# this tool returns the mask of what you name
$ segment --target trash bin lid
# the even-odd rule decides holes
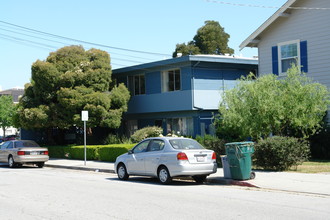
[[[240,145],[238,146],[245,145],[254,145],[254,142],[250,141],[247,141],[243,142],[236,142],[226,143],[225,146]]]

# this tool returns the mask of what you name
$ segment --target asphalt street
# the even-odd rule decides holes
[[[192,181],[176,180],[173,184],[166,186],[158,184],[157,179],[142,177],[133,177],[126,181],[119,181],[115,174],[103,172],[63,169],[45,167],[41,169],[34,167],[25,167],[17,169],[11,169],[1,165],[0,170],[0,205],[1,219],[87,219],[244,219],[328,219],[330,215],[329,205],[330,197],[327,196],[268,190],[256,188],[223,185],[219,184],[206,184],[200,185]]]

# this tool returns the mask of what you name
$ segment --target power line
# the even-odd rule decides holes
[[[275,9],[279,9],[283,7],[273,6],[257,5],[242,3],[235,3],[222,1],[214,0],[205,0],[206,2],[222,4],[227,5],[243,7],[249,7],[262,8]],[[289,9],[304,10],[330,10],[330,8],[325,8],[301,7],[288,7]]]
[[[49,41],[57,43],[64,45],[66,45],[66,43],[49,39],[37,36],[35,36],[28,34],[15,31],[6,29],[4,28],[0,28],[0,30],[2,30],[8,32],[25,36],[39,39],[47,41]],[[152,61],[153,59],[144,58],[142,57],[134,56],[123,54],[112,52],[110,53],[113,54],[120,55],[122,56],[134,58],[147,60]],[[138,61],[127,60],[126,61],[133,62],[142,63]],[[14,38],[13,36],[6,35],[7,37],[11,37]],[[37,44],[39,43],[35,42],[33,43]],[[22,40],[24,39],[19,39]],[[54,46],[53,48],[55,48]]]
[[[23,45],[32,47],[45,49],[51,51],[58,48],[58,46],[42,43],[42,41],[46,42],[55,43],[63,45],[68,45],[63,41],[58,41],[51,39],[53,36],[50,36],[51,38],[47,38],[49,35],[25,29],[22,29],[19,27],[7,25],[9,24],[3,23],[5,24],[0,23],[0,31],[9,33],[8,34],[0,33],[0,38],[9,41]],[[138,65],[146,62],[141,60],[154,61],[156,60],[154,59],[144,57],[136,56],[113,52],[111,49],[111,52],[107,51],[112,55],[119,55],[117,56],[111,56],[111,60],[116,60],[129,62],[134,63]],[[41,41],[37,41],[29,40],[29,38],[33,38],[43,40]],[[128,57],[137,59],[139,60],[125,59]],[[120,56],[126,57],[121,59]],[[22,37],[16,37],[20,35]],[[67,40],[66,38],[61,40]],[[90,49],[88,46],[86,49]],[[111,63],[116,65],[114,62]],[[123,67],[124,65],[119,64]]]
[[[11,36],[10,35],[0,34],[0,36],[2,36],[8,39],[12,39],[16,41],[27,42],[25,43],[30,43],[43,46],[44,47],[52,48],[55,49],[55,47],[52,47],[54,46],[48,44],[44,44],[39,42],[32,41],[20,38]]]
[[[142,51],[129,49],[116,47],[111,46],[102,44],[85,41],[67,37],[59,35],[57,35],[41,31],[33,29],[18,25],[3,21],[0,20],[0,24],[1,23],[26,30],[31,31],[45,35],[61,39],[67,40],[84,44],[87,44],[100,47],[118,50],[122,50],[122,51],[138,53],[153,55],[162,56],[170,56],[169,54],[165,54],[152,52]]]
[[[9,37],[1,36],[1,35],[0,33],[0,38],[5,40],[17,43],[23,45],[32,47],[37,48],[39,48],[45,50],[50,51],[50,48],[47,48],[40,45],[38,43],[26,42],[20,40],[14,39],[10,37],[9,39]]]
[[[63,44],[65,45],[66,43],[58,41],[48,39],[37,36],[35,36],[27,34],[23,33],[25,34],[18,32],[2,28],[0,28],[0,30],[2,30],[13,33],[22,35],[35,38],[44,40],[53,42]]]

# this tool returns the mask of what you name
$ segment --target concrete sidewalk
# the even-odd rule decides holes
[[[208,182],[212,184],[235,185],[242,186],[253,187],[271,190],[277,190],[295,192],[330,196],[330,173],[308,174],[303,173],[285,172],[277,172],[255,171],[256,175],[256,178],[252,180],[239,181],[230,179],[224,179],[223,168],[218,168],[217,173],[213,174],[208,177]],[[48,167],[93,171],[97,172],[101,172],[114,173],[114,163],[95,161],[87,161],[85,166],[83,160],[54,159],[51,159],[44,165]]]

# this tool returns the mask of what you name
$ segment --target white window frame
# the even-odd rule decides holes
[[[181,73],[181,69],[177,68],[173,69],[167,70],[166,71],[162,71],[161,75],[162,85],[162,92],[169,92],[180,91],[182,87],[182,80]],[[180,88],[178,89],[176,89],[175,82],[175,73],[174,76],[174,90],[172,91],[169,90],[169,72],[172,71],[179,71],[180,77]]]
[[[285,45],[296,44],[297,46],[297,56],[295,57],[297,60],[297,65],[300,66],[301,64],[300,46],[300,41],[299,39],[297,40],[288,41],[284,42],[278,43],[278,67],[279,75],[281,76],[286,75],[286,72],[282,72],[282,60],[283,60],[281,56],[281,47]]]

